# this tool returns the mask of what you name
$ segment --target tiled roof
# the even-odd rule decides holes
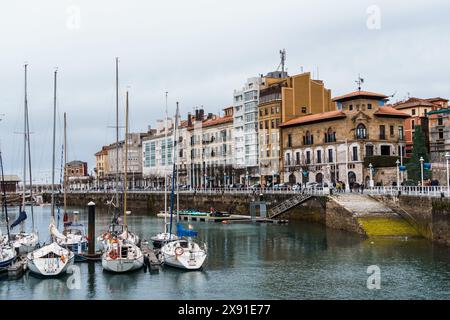
[[[343,111],[339,110],[334,110],[336,111],[331,111],[322,113],[309,115],[295,118],[295,119],[290,120],[279,125],[281,127],[285,127],[295,125],[301,125],[314,122],[328,121],[341,118],[345,118],[347,116],[346,115]]]
[[[382,106],[378,108],[378,110],[373,114],[380,116],[387,116],[402,117],[406,118],[410,117],[410,115],[404,112],[398,110],[392,107],[388,106]]]
[[[218,117],[220,118],[213,119],[209,119],[202,121],[202,128],[207,127],[209,127],[226,123],[231,122],[233,122],[233,116],[229,115],[231,116]],[[193,129],[195,127],[193,126],[189,129]]]
[[[335,101],[339,102],[340,101],[351,100],[351,99],[360,97],[363,98],[365,97],[378,99],[383,100],[389,97],[387,95],[372,92],[364,91],[356,91],[344,95],[333,98],[332,100]]]
[[[395,103],[393,106],[396,109],[404,109],[414,107],[423,106],[432,107],[436,107],[437,105],[427,100],[430,100],[428,99],[424,99],[416,98],[412,97],[405,101]]]

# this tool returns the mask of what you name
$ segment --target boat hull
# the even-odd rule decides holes
[[[3,261],[0,262],[0,269],[6,268],[13,264],[16,260],[17,256],[15,256],[7,260]]]
[[[143,267],[144,261],[143,255],[135,259],[128,259],[124,258],[112,259],[108,257],[104,254],[102,258],[102,265],[103,269],[110,272],[121,273],[137,270]]]
[[[27,266],[31,273],[41,276],[46,277],[53,277],[58,276],[65,273],[69,267],[73,265],[75,257],[74,253],[62,247],[55,243],[52,243],[33,252],[27,255]]]
[[[207,256],[206,251],[199,248],[199,246],[193,243],[189,243],[190,250],[186,245],[183,247],[179,244],[186,241],[175,241],[165,245],[161,250],[164,260],[164,264],[173,267],[188,270],[198,270],[202,268]],[[180,255],[180,251],[182,252]]]

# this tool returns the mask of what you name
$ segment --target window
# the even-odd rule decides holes
[[[427,116],[427,109],[424,109],[424,116]]]
[[[271,107],[271,114],[274,114],[274,107]]]
[[[385,125],[381,125],[379,126],[380,130],[380,140],[384,140],[386,139],[385,130]]]
[[[317,163],[320,164],[322,163],[321,150],[317,150]]]
[[[263,123],[261,120],[259,123],[259,129],[262,130],[263,128]]]
[[[274,129],[275,127],[275,120],[271,120],[271,128]]]
[[[303,141],[304,145],[312,145],[313,143],[313,137],[309,131],[308,130],[303,138]]]
[[[263,116],[263,112],[261,108],[259,111],[259,116]]]
[[[367,104],[367,109],[370,110],[372,109],[372,104]]]
[[[269,115],[268,108],[265,108],[265,114],[267,117],[268,113]]]
[[[365,151],[366,157],[369,157],[374,155],[374,149],[373,145],[366,145],[365,147]]]
[[[299,165],[300,163],[300,152],[296,152],[296,165]]]
[[[289,166],[290,166],[291,162],[290,157],[290,153],[287,153],[286,156],[287,157],[286,160],[286,165]]]
[[[440,117],[438,119],[438,125],[441,126],[443,125],[443,119],[444,118]]]
[[[413,131],[415,128],[415,122],[413,119],[411,122],[411,127]]]
[[[362,124],[360,124],[357,126],[356,133],[357,139],[366,139],[367,137],[367,131],[366,127]]]
[[[404,138],[404,133],[403,126],[399,126],[398,131],[400,141],[401,140],[405,139]]]
[[[333,149],[328,149],[328,162],[331,163],[333,162]]]
[[[307,107],[302,107],[301,110],[302,113],[307,113]]]
[[[392,155],[391,154],[391,150],[390,152],[391,147],[386,145],[382,145],[384,146],[381,146],[381,155],[388,156]]]
[[[333,129],[329,128],[325,134],[325,143],[336,142],[336,133],[331,130]]]
[[[265,129],[268,130],[269,128],[269,120],[265,120]]]
[[[394,127],[392,124],[390,127],[390,136],[393,137],[394,135]]]
[[[287,145],[288,148],[292,147],[292,134],[288,134],[288,138]]]
[[[358,161],[358,149],[355,145],[352,150],[352,160],[354,161]]]
[[[349,105],[349,110],[352,111],[353,111],[353,105]]]
[[[438,133],[439,137],[439,139],[444,139],[444,134],[443,129],[439,129]]]
[[[306,151],[306,164],[310,164],[311,162],[311,155],[310,151]]]
[[[412,109],[411,112],[412,115],[415,115],[416,114],[416,110],[414,109]]]

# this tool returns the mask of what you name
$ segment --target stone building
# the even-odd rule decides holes
[[[67,175],[69,178],[72,177],[80,177],[89,176],[88,171],[87,162],[85,162],[76,160],[74,161],[68,162],[66,165]]]
[[[354,183],[364,183],[368,186],[370,174],[363,160],[370,158],[375,164],[377,156],[383,156],[391,159],[399,155],[399,147],[404,141],[404,122],[410,115],[385,105],[388,96],[370,92],[358,91],[333,99],[337,106],[337,110],[325,112],[298,117],[280,124],[283,144],[282,143],[283,160],[282,164],[283,180],[291,184],[312,182],[325,183],[331,183],[337,181],[348,182],[347,185]],[[392,177],[392,170],[382,169],[388,173],[381,181],[375,181],[386,185],[394,181],[396,177]]]
[[[96,166],[95,171],[97,179],[102,180],[103,180],[106,175],[108,174],[109,170],[108,149],[106,146],[103,146],[101,150],[95,154],[96,160]]]
[[[275,183],[279,181],[280,171],[281,167],[280,136],[279,124],[298,117],[331,111],[335,109],[335,105],[331,100],[331,91],[324,87],[324,83],[320,80],[312,80],[310,73],[304,73],[289,77],[285,74],[281,74],[269,73],[265,78],[264,82],[261,87],[258,107],[260,164],[261,183],[266,184],[275,179]]]
[[[447,105],[444,105],[444,108],[432,111],[428,113],[429,117],[429,132],[430,156],[431,162],[436,163],[443,163],[446,161],[445,154],[450,151],[450,110]]]

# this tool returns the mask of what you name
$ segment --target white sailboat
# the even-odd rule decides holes
[[[27,90],[27,63],[24,66],[25,79],[24,102],[24,142],[23,175],[23,183],[22,204],[19,211],[19,216],[11,226],[11,229],[20,224],[20,233],[11,233],[12,246],[16,249],[19,254],[25,254],[34,250],[38,245],[38,234],[35,230],[33,204],[33,188],[32,183],[30,138],[29,121],[28,109]],[[27,166],[27,152],[28,154],[29,184],[30,192],[30,209],[32,217],[32,231],[29,233],[25,232],[24,227],[25,220],[27,219],[27,215],[25,211],[27,202],[26,201],[26,188]]]
[[[128,228],[126,220],[129,213],[127,210],[127,195],[128,183],[127,179],[128,171],[128,91],[126,94],[126,113],[125,126],[124,157],[125,161],[124,176],[123,218],[123,232],[119,234],[111,233],[106,245],[106,249],[102,256],[102,266],[106,271],[121,273],[136,270],[142,268],[144,264],[144,257],[142,252],[136,243],[135,235],[128,231]]]
[[[4,178],[3,166],[1,150],[0,151],[0,156],[1,178],[2,200],[3,201],[2,205],[5,212],[7,233],[7,237],[3,237],[0,229],[0,270],[8,267],[15,262],[17,256],[17,252],[11,244],[10,236],[10,232],[8,223],[9,221],[8,216],[6,192],[6,188]]]
[[[135,234],[124,228],[124,224],[120,224],[119,211],[119,188],[118,190],[119,182],[119,119],[119,95],[118,58],[116,58],[115,70],[116,72],[116,127],[115,125],[116,133],[116,166],[115,189],[115,198],[111,199],[111,201],[107,201],[107,205],[113,208],[113,217],[112,221],[109,226],[108,230],[98,237],[97,236],[97,241],[102,244],[103,250],[104,251],[108,250],[109,242],[115,237],[122,240],[125,239],[130,243],[132,243],[138,246],[140,245],[140,240],[139,236]],[[124,215],[126,215],[126,211]]]
[[[205,243],[202,248],[195,242],[191,239],[198,234],[194,231],[190,230],[184,230],[181,225],[177,226],[179,236],[183,236],[187,239],[180,239],[166,243],[162,246],[161,251],[164,264],[170,266],[187,270],[197,270],[202,268],[207,256],[207,248]],[[174,159],[173,164],[171,197],[170,216],[170,223],[169,234],[171,233],[173,217],[174,202],[175,182],[178,186],[178,181],[175,181],[176,171],[177,171],[175,157],[176,159],[176,141],[175,139],[177,130],[178,116],[178,101],[177,106],[175,120],[175,130],[173,138],[173,151],[172,159]],[[179,219],[177,213],[177,224]],[[178,210],[178,204],[177,206],[177,212]]]
[[[75,261],[84,261],[85,259],[79,255],[87,251],[88,247],[88,242],[85,231],[84,226],[81,224],[77,223],[77,212],[72,212],[72,221],[68,222],[67,199],[67,185],[68,181],[67,172],[67,120],[66,113],[64,113],[64,179],[63,184],[64,196],[64,228],[63,232],[62,237],[56,237],[56,242],[61,246],[72,251],[75,255]]]
[[[32,252],[27,255],[27,266],[32,273],[42,276],[57,276],[65,272],[74,262],[75,254],[69,250],[62,247],[57,243],[56,239],[65,237],[57,229],[55,222],[55,198],[54,194],[55,176],[55,151],[56,129],[56,96],[57,72],[55,69],[54,76],[54,99],[53,122],[53,141],[52,164],[52,182],[51,189],[52,193],[51,200],[51,211],[52,217],[49,226],[50,235],[52,243],[43,247]]]
[[[156,236],[150,237],[154,248],[159,249],[166,243],[177,240],[179,239],[177,235],[168,232],[167,227],[168,227],[167,216],[167,201],[168,181],[167,170],[165,170],[165,176],[164,205],[165,205],[164,212],[164,231],[155,235]],[[168,126],[168,116],[167,91],[166,93],[166,105],[165,118],[166,116],[165,123],[165,145],[166,143],[165,152],[165,158],[167,162],[168,156],[167,140]]]

